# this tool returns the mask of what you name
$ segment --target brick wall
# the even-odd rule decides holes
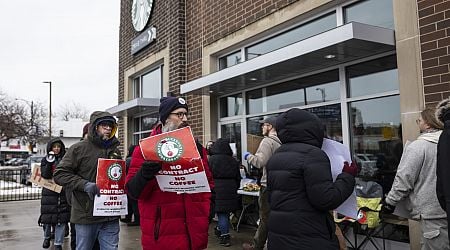
[[[225,1],[205,0],[188,0],[186,4],[186,80],[190,81],[202,76],[202,48],[270,14],[273,12],[285,7],[290,4],[298,0],[229,0]],[[203,124],[201,95],[197,93],[188,95],[188,103],[192,104],[190,121],[192,125],[195,136],[202,140],[203,133],[201,127]]]
[[[119,103],[124,103],[124,71],[139,63],[147,58],[151,55],[169,47],[169,65],[163,65],[169,68],[169,79],[163,79],[169,82],[169,91],[173,91],[175,95],[179,95],[179,85],[186,81],[185,48],[186,50],[185,39],[185,0],[176,1],[178,0],[155,1],[150,19],[145,29],[154,25],[157,29],[157,38],[154,42],[134,55],[131,55],[131,41],[141,33],[135,31],[132,24],[131,15],[132,1],[128,0],[121,0],[119,55],[119,88],[118,99]],[[123,123],[119,123],[119,140],[123,143]],[[123,145],[125,148],[129,145]]]
[[[426,106],[433,106],[441,100],[450,96],[450,8],[450,1],[438,0],[417,0],[419,19],[419,26],[421,50],[425,101]]]
[[[202,76],[202,48],[207,45],[232,33],[298,0],[229,0],[219,3],[213,0],[178,0],[155,1],[151,18],[146,27],[157,26],[157,40],[136,54],[131,56],[130,49],[131,42],[139,33],[134,31],[131,20],[131,9],[132,1],[122,0],[121,5],[120,39],[119,54],[119,103],[124,102],[124,71],[145,59],[150,55],[169,46],[170,56],[169,65],[164,65],[169,68],[169,88],[175,95],[179,95],[179,85]],[[202,96],[200,92],[186,94],[186,96],[190,109],[190,121],[195,136],[202,141],[203,111]],[[123,123],[119,123],[120,139],[123,143]]]

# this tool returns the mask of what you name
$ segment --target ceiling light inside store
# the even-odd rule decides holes
[[[259,80],[257,78],[253,77],[248,79],[251,81],[254,81]]]
[[[337,56],[333,54],[329,54],[323,57],[327,59],[332,59],[336,57]]]

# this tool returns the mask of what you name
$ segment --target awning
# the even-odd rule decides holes
[[[294,77],[305,73],[386,52],[395,50],[395,43],[394,30],[353,22],[316,35],[247,61],[183,84],[180,88],[181,94],[199,90],[208,86],[210,92],[220,95],[257,86],[282,79]]]
[[[153,112],[157,112],[159,107],[159,99],[157,98],[138,98],[131,100],[110,108],[105,111],[109,112],[114,115],[119,117],[126,116],[131,116],[146,111]]]

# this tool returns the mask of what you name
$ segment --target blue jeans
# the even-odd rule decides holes
[[[114,220],[114,221],[92,224],[75,224],[76,232],[76,249],[79,250],[91,249],[94,245],[96,238],[98,238],[101,250],[117,250],[119,241],[119,233],[120,229],[119,224],[119,220]]]
[[[65,225],[67,224],[57,224],[55,227],[55,234],[54,245],[62,245],[64,241]],[[50,224],[45,224],[43,225],[44,233],[44,238],[46,239],[50,239],[51,235],[51,231],[52,225]]]
[[[225,212],[219,212],[217,213],[218,219],[218,226],[222,236],[223,235],[229,234],[229,213]]]

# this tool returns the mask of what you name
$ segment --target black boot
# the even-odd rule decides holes
[[[46,249],[50,247],[50,238],[45,238],[47,239],[44,239],[42,247]]]
[[[216,237],[220,238],[221,234],[221,233],[218,227],[214,227],[214,233],[216,236]]]
[[[57,250],[62,250],[62,245],[54,245],[54,249]]]
[[[222,235],[220,236],[220,240],[219,244],[222,246],[227,247],[231,246],[230,239],[230,235],[228,234],[224,234],[226,235]]]

